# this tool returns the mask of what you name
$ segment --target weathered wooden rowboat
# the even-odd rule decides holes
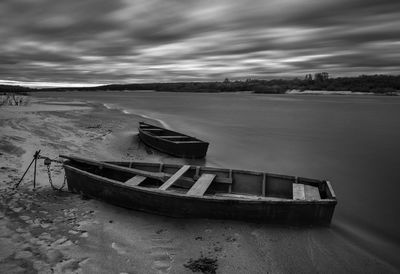
[[[142,122],[139,122],[139,136],[141,140],[147,145],[162,152],[175,156],[179,157],[190,158],[204,158],[207,152],[208,147],[209,143],[190,136],[186,135],[173,131]]]
[[[60,155],[68,161],[63,162],[69,190],[106,201],[127,208],[176,217],[232,219],[287,224],[312,224],[329,225],[331,221],[337,201],[330,183],[325,181],[268,173],[184,165],[136,162],[100,162],[77,157]]]

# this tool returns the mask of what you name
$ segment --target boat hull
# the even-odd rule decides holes
[[[131,209],[175,217],[226,219],[297,225],[329,225],[331,221],[336,203],[336,201],[328,200],[310,201],[250,199],[239,199],[211,196],[196,197],[164,191],[142,187],[132,187],[128,186],[123,183],[84,171],[72,166],[64,165],[69,190],[73,192],[79,193],[120,206]]]
[[[151,147],[162,152],[169,154],[173,156],[184,158],[204,158],[206,155],[208,149],[209,143],[197,139],[193,137],[169,130],[141,122],[139,125],[139,137],[142,142]],[[149,126],[154,129],[159,129],[166,133],[174,136],[188,138],[194,142],[179,142],[179,140],[172,141],[171,139],[164,139],[162,135],[157,135],[147,131]]]
[[[204,158],[206,155],[208,147],[208,143],[188,144],[179,144],[173,143],[163,139],[151,136],[147,134],[142,131],[139,131],[139,137],[142,142],[151,147],[155,149],[168,154],[174,156],[182,158]]]

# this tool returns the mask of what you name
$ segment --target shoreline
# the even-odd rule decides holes
[[[28,94],[33,95],[37,92],[94,92],[92,93],[101,92],[105,92],[109,93],[118,92],[133,92],[144,93],[148,92],[155,93],[187,93],[210,94],[257,94],[280,95],[286,95],[284,94],[293,95],[338,95],[349,96],[353,95],[362,96],[362,95],[369,96],[400,96],[400,92],[383,93],[373,92],[355,92],[347,90],[340,91],[324,90],[287,90],[284,92],[279,93],[267,92],[250,91],[246,90],[242,91],[221,91],[213,92],[185,91],[169,91],[139,90],[87,90],[83,91],[75,90],[62,90],[44,91],[38,90],[36,91],[30,91]]]
[[[345,90],[343,91],[339,91],[319,90],[302,90],[304,91],[298,90],[288,90],[284,93],[290,95],[350,95],[348,96],[355,95],[359,96],[364,95],[370,96],[373,95],[384,95],[389,96],[389,94],[382,94],[370,92],[354,92]],[[399,95],[398,93],[397,96]]]
[[[24,271],[94,273],[146,272],[159,273],[191,273],[184,265],[191,259],[195,260],[203,256],[217,259],[218,267],[217,273],[248,272],[254,273],[277,272],[323,272],[327,270],[334,272],[397,272],[394,268],[345,241],[328,228],[301,228],[237,222],[225,220],[205,220],[177,219],[124,209],[95,200],[83,200],[80,196],[66,192],[53,192],[49,186],[46,170],[40,160],[38,164],[38,189],[32,192],[32,169],[27,175],[17,192],[10,187],[17,182],[31,160],[34,150],[44,148],[42,154],[55,158],[60,154],[78,154],[91,158],[115,160],[180,161],[141,147],[133,137],[139,117],[132,114],[127,115],[118,110],[108,110],[101,105],[89,104],[90,109],[75,108],[83,105],[72,106],[66,103],[70,110],[56,111],[45,103],[47,99],[40,98],[36,111],[31,107],[25,111],[15,108],[12,112],[0,107],[0,123],[2,127],[0,153],[1,164],[0,187],[2,198],[0,205],[1,238],[3,245],[0,249],[0,268],[11,271]],[[52,165],[52,177],[57,186],[62,185],[63,171],[60,166]]]

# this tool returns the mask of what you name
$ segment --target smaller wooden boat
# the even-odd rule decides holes
[[[100,162],[77,157],[59,155],[67,160],[63,162],[69,190],[106,201],[124,207],[164,215],[176,217],[230,219],[289,224],[312,224],[329,225],[331,221],[337,201],[330,183],[326,181],[260,172],[234,170],[196,166],[156,163],[134,162]]]
[[[200,140],[190,136],[186,135],[173,131],[160,127],[155,126],[144,122],[139,122],[139,136],[141,140],[147,145],[162,152],[175,156],[179,157],[188,158],[204,158],[207,152],[208,147],[209,143]]]

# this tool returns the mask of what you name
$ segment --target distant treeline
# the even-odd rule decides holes
[[[25,95],[29,92],[33,91],[35,90],[27,87],[18,86],[8,85],[0,85],[0,94],[11,93],[15,93]]]
[[[279,94],[284,93],[289,90],[300,90],[298,91],[311,90],[344,91],[361,92],[369,92],[379,94],[385,94],[392,95],[400,93],[400,76],[384,75],[364,75],[357,77],[351,77],[329,78],[328,73],[316,73],[313,78],[309,73],[304,79],[294,78],[296,79],[278,79],[270,80],[248,79],[244,81],[237,80],[233,81],[226,79],[221,82],[187,82],[165,83],[120,84],[107,85],[94,87],[40,89],[40,91],[65,91],[69,90],[88,91],[93,91],[106,90],[110,91],[127,90],[148,90],[161,91],[184,92],[227,92],[250,91],[257,93],[268,93]]]

